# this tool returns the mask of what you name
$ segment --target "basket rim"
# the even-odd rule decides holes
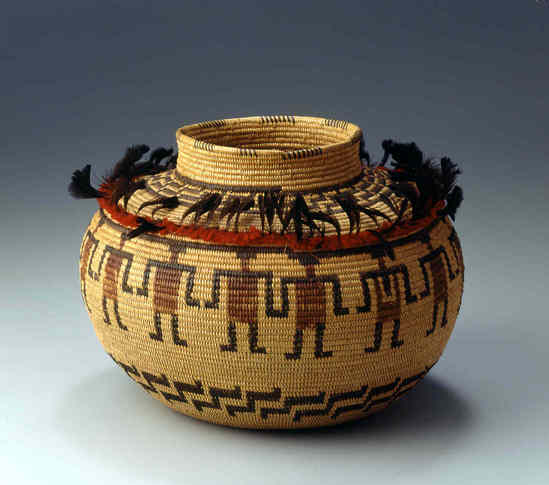
[[[317,145],[324,150],[331,151],[355,142],[361,138],[363,134],[362,129],[357,125],[347,121],[331,119],[326,117],[299,115],[255,115],[253,116],[223,118],[184,125],[176,130],[176,140],[193,143],[202,139],[196,134],[220,126],[219,122],[231,126],[250,124],[269,127],[269,120],[275,121],[280,125],[285,123],[289,125],[301,124],[317,125],[318,127],[329,128],[335,133],[344,137],[342,141]],[[214,151],[240,156],[241,147],[208,142]],[[297,150],[290,150],[255,148],[259,156],[268,156],[292,153]]]

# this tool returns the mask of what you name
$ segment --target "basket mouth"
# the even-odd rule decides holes
[[[260,151],[260,155],[268,155],[291,152],[296,150],[317,148],[330,149],[336,148],[343,144],[357,142],[362,134],[361,128],[349,122],[318,117],[284,115],[231,118],[197,123],[183,126],[177,130],[176,135],[178,139],[186,137],[210,144],[213,150],[239,155],[241,149],[252,149]]]
[[[178,147],[177,173],[183,178],[195,183],[222,186],[227,190],[247,188],[254,189],[278,189],[288,191],[308,191],[347,183],[360,175],[363,167],[358,153],[363,134],[359,127],[349,122],[316,117],[280,115],[221,119],[183,126],[176,131]]]

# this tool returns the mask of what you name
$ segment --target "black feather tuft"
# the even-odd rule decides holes
[[[415,143],[396,143],[387,139],[382,145],[387,154],[393,158],[391,176],[393,189],[408,199],[412,203],[414,219],[425,217],[432,206],[440,201],[447,200],[447,206],[441,212],[455,217],[455,211],[461,202],[463,196],[460,188],[456,191],[455,183],[460,171],[456,164],[447,157],[443,157],[438,165],[430,159],[425,159],[422,152]],[[410,184],[415,184],[415,190]]]
[[[221,209],[219,215],[219,222],[227,215],[226,228],[228,230],[231,221],[234,216],[237,212],[240,206],[240,198],[235,196],[228,198],[224,205]]]
[[[79,199],[84,199],[99,198],[103,197],[103,194],[92,186],[90,181],[91,169],[91,165],[87,164],[83,169],[74,171],[72,175],[68,190],[72,197]]]
[[[162,207],[165,208],[172,210],[178,207],[179,205],[179,200],[177,196],[171,196],[173,197],[168,197],[164,199],[163,198]]]
[[[176,161],[172,160],[173,156],[173,148],[168,149],[160,147],[154,150],[150,155],[148,160],[136,165],[132,167],[132,176],[154,175],[164,171],[171,167],[171,164],[176,163]],[[168,157],[171,157],[166,161],[165,165],[161,165],[160,161]]]
[[[447,157],[443,157],[440,162],[441,180],[443,194],[449,195],[454,188],[457,177],[461,172],[457,165],[451,161],[451,159]]]
[[[458,209],[463,201],[463,192],[460,186],[455,186],[451,193],[448,196],[446,200],[447,202],[445,208],[439,211],[439,215],[446,215],[450,216],[453,221],[455,221],[455,217]]]
[[[349,224],[350,228],[349,231],[351,234],[356,226],[358,232],[360,224],[360,214],[357,208],[357,204],[352,195],[348,192],[334,194],[334,199],[342,208],[346,214],[349,220]]]
[[[127,240],[134,238],[144,233],[152,233],[157,232],[163,228],[154,224],[142,218],[138,218],[139,226],[136,228],[123,234],[122,237]]]
[[[196,224],[201,216],[205,214],[215,210],[220,204],[222,199],[222,195],[218,193],[212,193],[205,196],[201,201],[195,212],[194,223]]]
[[[221,202],[222,198],[221,194],[217,193],[208,193],[203,196],[196,202],[187,209],[183,215],[181,220],[183,221],[189,214],[194,213],[194,223],[196,224],[201,216],[206,213],[214,210],[218,207]]]
[[[418,169],[424,161],[423,154],[414,142],[408,143],[398,143],[391,141],[384,149],[390,154],[390,155],[396,163],[391,164],[401,167],[401,168],[406,167],[413,169]]]
[[[133,168],[136,162],[140,160],[144,154],[150,150],[149,146],[145,145],[134,145],[129,147],[128,147],[122,159],[116,163],[107,179],[109,181],[113,181],[122,176],[129,178],[132,176]]]
[[[119,177],[114,181],[114,185],[113,189],[111,193],[110,202],[114,205],[118,204],[119,200],[121,199],[132,190],[132,183],[130,177],[124,175]]]
[[[238,231],[239,220],[242,213],[247,211],[253,207],[255,203],[253,197],[247,197],[243,199],[240,199],[240,201],[239,205],[237,209],[235,221],[235,231]]]
[[[269,233],[272,233],[275,211],[276,213],[278,199],[277,198],[278,194],[274,194],[270,192],[266,192],[264,196],[265,213],[267,222],[269,227]]]
[[[144,180],[138,180],[140,181],[133,182],[129,185],[123,196],[123,201],[124,209],[127,210],[127,205],[129,201],[129,200],[134,193],[135,191],[144,189],[146,188],[146,184]]]
[[[286,232],[292,220],[295,216],[295,198],[294,201],[287,212],[284,215],[281,221],[282,225],[282,229],[281,232],[282,234]],[[296,231],[297,233],[297,229],[296,227]]]
[[[138,209],[137,212],[141,211],[144,208],[148,206],[157,205],[152,212],[153,218],[157,211],[165,208],[168,209],[176,209],[179,205],[179,200],[177,196],[172,197],[162,197],[158,198],[148,201],[142,203]]]
[[[331,224],[335,229],[339,238],[341,235],[341,227],[337,219],[332,216],[328,214],[317,211],[311,211],[310,214],[311,218],[316,221],[320,221]],[[323,224],[320,233],[322,237],[324,237],[325,229],[325,224]]]
[[[207,219],[207,223],[209,223],[212,219],[216,209],[220,206],[221,203],[224,195],[217,193],[214,198],[214,199],[211,203],[209,208],[207,210],[208,214]]]
[[[260,214],[261,228],[261,232],[264,233],[265,231],[265,221],[266,217],[265,208],[265,195],[261,194],[258,194],[258,206]]]
[[[361,135],[359,146],[359,158],[364,161],[366,161],[367,166],[370,166],[371,162],[370,156],[368,152],[365,147],[365,140],[363,135]]]
[[[406,199],[404,199],[401,204],[396,220],[393,223],[391,227],[395,226],[401,222],[408,207],[409,201]]]
[[[381,166],[385,166],[388,160],[390,155],[390,151],[393,144],[393,141],[389,139],[382,141],[382,147],[384,151],[384,154],[382,159],[380,163],[378,164]]]
[[[165,166],[166,170],[170,170],[175,169],[177,165],[178,154],[177,152],[170,156],[170,158],[165,162]]]
[[[415,182],[407,181],[400,181],[390,185],[390,188],[394,190],[397,194],[403,197],[411,203],[412,209],[412,219],[416,219],[419,218],[424,209],[420,205],[420,195],[419,191]]]
[[[285,211],[286,194],[282,192],[274,192],[272,195],[273,200],[273,204],[275,209],[276,214],[280,221],[282,221],[284,217]]]
[[[153,163],[153,165],[157,166],[159,165],[161,160],[170,156],[173,154],[173,148],[165,149],[167,148],[159,147],[154,150],[151,154],[149,158],[149,161]]]
[[[241,203],[239,209],[241,213],[246,211],[249,210],[254,207],[255,203],[253,197],[247,197],[243,199],[241,199]]]
[[[310,210],[306,203],[305,199],[301,194],[297,194],[296,199],[297,197],[298,208],[300,217],[305,225],[309,228],[310,234],[312,236],[315,230],[321,233],[321,230],[313,218]]]
[[[367,216],[372,219],[375,224],[377,224],[377,220],[376,217],[380,217],[390,222],[391,221],[390,217],[389,217],[380,211],[376,209],[369,207],[371,208],[366,208],[357,204],[356,206],[358,211],[363,213]]]
[[[377,198],[390,208],[393,213],[398,214],[398,210],[396,208],[394,204],[388,195],[382,192],[378,192],[377,194]]]
[[[316,224],[317,220],[330,223],[335,227],[339,236],[340,232],[340,227],[338,222],[332,217],[324,213],[310,211],[304,198],[301,193],[296,193],[289,209],[284,215],[282,219],[282,233],[287,231],[292,222],[298,239],[301,240],[303,236],[303,225],[307,226],[311,237],[316,230],[323,235],[323,229]]]

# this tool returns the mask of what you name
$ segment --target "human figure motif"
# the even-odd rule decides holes
[[[305,329],[310,328],[315,328],[315,352],[314,354],[316,358],[324,358],[332,356],[332,351],[324,351],[323,346],[324,333],[326,326],[326,295],[324,282],[316,277],[314,265],[317,263],[312,257],[301,256],[300,261],[305,267],[306,274],[306,278],[296,280],[295,284],[296,306],[296,327],[293,342],[293,352],[285,354],[286,359],[293,360],[300,359],[302,353],[304,333]]]
[[[401,293],[397,273],[390,275],[382,275],[383,287],[380,282],[380,277],[373,278],[375,291],[377,299],[377,306],[376,323],[374,333],[374,340],[373,345],[364,349],[365,353],[371,353],[379,351],[382,341],[383,326],[385,322],[393,322],[393,327],[391,341],[391,348],[398,348],[404,343],[399,337],[401,310]],[[386,269],[383,262],[380,258],[380,270]],[[391,280],[394,284],[394,294],[391,288]],[[386,296],[394,297],[388,300]]]
[[[173,342],[177,345],[186,347],[188,345],[186,340],[181,338],[179,332],[178,307],[178,299],[180,284],[185,268],[178,264],[178,258],[181,250],[177,243],[169,242],[170,256],[169,263],[165,264],[158,263],[156,271],[153,286],[153,303],[155,331],[149,334],[151,339],[163,341],[163,337],[161,315],[166,314],[170,316]]]
[[[432,327],[426,331],[426,336],[431,335],[435,330],[440,303],[442,302],[444,306],[441,323],[441,327],[444,327],[447,323],[448,295],[447,273],[442,256],[441,251],[431,260],[430,264],[433,281],[432,289],[433,288],[434,305]]]
[[[95,234],[99,228],[103,223],[102,219],[92,231],[88,230],[86,233],[86,238],[84,243],[82,249],[80,260],[80,277],[83,299],[90,314],[92,311],[88,304],[87,300],[86,285],[86,275],[88,272],[88,267],[90,255],[93,247],[97,247],[99,241],[95,238]]]
[[[256,255],[241,250],[237,255],[241,263],[241,272],[229,274],[227,278],[227,289],[228,295],[227,306],[227,310],[229,322],[227,330],[228,338],[228,343],[220,345],[221,351],[237,352],[237,345],[236,322],[248,323],[248,335],[249,349],[251,353],[259,354],[263,354],[267,353],[266,348],[258,345],[258,318],[259,312],[258,291],[259,277],[249,270],[249,260]]]
[[[122,254],[122,250],[125,243],[125,239],[121,238],[120,243],[120,251],[110,250],[105,266],[103,282],[103,300],[104,322],[110,326],[111,322],[108,311],[108,305],[107,300],[112,300],[113,304],[113,308],[117,323],[120,329],[127,331],[127,328],[121,321],[118,309],[118,279],[121,267],[124,259],[128,259],[128,257]]]

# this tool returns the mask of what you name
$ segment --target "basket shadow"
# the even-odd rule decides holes
[[[274,455],[282,456],[290,450],[325,451],[336,445],[339,451],[350,450],[364,452],[372,451],[382,446],[411,449],[419,444],[424,451],[436,453],[441,447],[447,447],[471,428],[474,421],[474,413],[469,403],[453,389],[434,376],[428,376],[413,389],[386,410],[362,420],[331,427],[290,431],[259,431],[217,426],[185,416],[169,409],[147,395],[141,388],[121,374],[118,369],[111,369],[85,378],[61,397],[61,401],[54,418],[58,430],[73,446],[83,449],[88,457],[97,461],[103,466],[123,469],[125,473],[137,474],[142,478],[162,472],[167,480],[177,482],[183,469],[188,474],[195,461],[211,455],[213,449],[219,461],[234,459],[235,453],[265,453],[268,459]],[[173,464],[167,477],[163,463]],[[151,461],[152,457],[162,455],[162,462]]]

